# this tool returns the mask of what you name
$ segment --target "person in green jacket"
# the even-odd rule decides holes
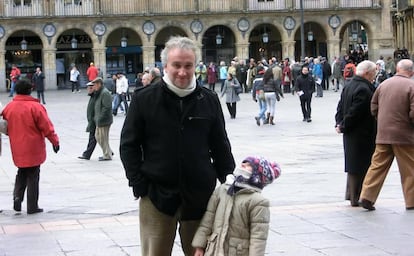
[[[105,161],[112,160],[113,151],[110,147],[109,142],[109,133],[110,127],[113,122],[112,109],[112,100],[111,93],[103,86],[103,82],[102,78],[98,77],[91,81],[92,85],[93,84],[95,96],[94,115],[94,121],[96,126],[95,135],[96,140],[102,149],[103,153],[103,156],[99,157],[99,161]]]
[[[79,159],[90,160],[90,158],[96,146],[97,142],[95,137],[95,133],[96,127],[94,119],[94,113],[95,103],[96,99],[94,91],[94,84],[90,82],[87,85],[88,96],[90,96],[90,98],[87,107],[87,118],[88,124],[86,130],[89,134],[89,137],[87,146],[86,150],[82,153],[82,155],[78,157]]]

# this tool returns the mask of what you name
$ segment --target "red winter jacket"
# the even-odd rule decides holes
[[[4,119],[8,121],[8,133],[14,164],[18,167],[31,167],[40,165],[46,160],[46,152],[45,137],[55,146],[59,145],[59,140],[57,135],[44,107],[40,104],[38,100],[28,95],[19,95],[19,94],[14,97],[12,101],[6,105],[2,113]]]
[[[10,77],[13,82],[16,82],[21,74],[20,68],[19,70],[17,67],[13,67],[10,74]]]

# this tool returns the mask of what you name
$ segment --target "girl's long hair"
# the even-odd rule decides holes
[[[267,83],[271,80],[269,79],[273,79],[273,75],[272,68],[268,68],[265,72],[263,76],[263,81],[265,85]]]

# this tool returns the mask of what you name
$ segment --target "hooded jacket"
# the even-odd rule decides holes
[[[181,98],[167,88],[166,82],[162,80],[157,84],[142,88],[134,93],[128,113],[121,132],[120,149],[121,158],[129,181],[129,186],[133,187],[135,197],[148,196],[158,210],[173,217],[180,205],[182,210],[181,220],[197,220],[201,218],[206,208],[210,196],[214,190],[217,178],[223,183],[227,174],[232,173],[235,166],[230,144],[226,133],[224,119],[220,103],[216,93],[197,85],[195,89],[191,94]]]
[[[227,182],[215,190],[208,204],[207,210],[193,239],[192,246],[196,248],[205,248],[205,252],[204,256],[224,256],[229,255],[252,256],[263,256],[265,252],[266,242],[268,234],[270,218],[269,201],[262,196],[259,189],[249,188],[242,188],[231,197],[227,192],[232,182],[231,178]],[[229,178],[233,176],[229,174]]]

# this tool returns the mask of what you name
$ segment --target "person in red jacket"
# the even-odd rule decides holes
[[[31,96],[32,87],[30,82],[26,80],[18,80],[15,87],[16,95],[11,102],[6,105],[2,113],[3,117],[8,123],[8,133],[13,160],[18,169],[16,177],[13,195],[14,205],[14,210],[20,212],[25,190],[27,189],[27,214],[39,213],[44,211],[38,205],[40,165],[46,160],[46,152],[45,137],[53,144],[53,149],[56,154],[59,150],[59,139],[55,131],[52,123],[47,114],[45,107],[40,104],[39,100]]]
[[[86,74],[87,72],[88,80],[91,81],[98,77],[99,71],[97,67],[95,66],[93,62],[91,62],[89,68],[88,67]]]
[[[18,68],[16,64],[12,64],[12,69],[10,74],[10,78],[11,84],[9,97],[13,97],[14,92],[16,83],[19,80],[21,73],[20,69]]]

